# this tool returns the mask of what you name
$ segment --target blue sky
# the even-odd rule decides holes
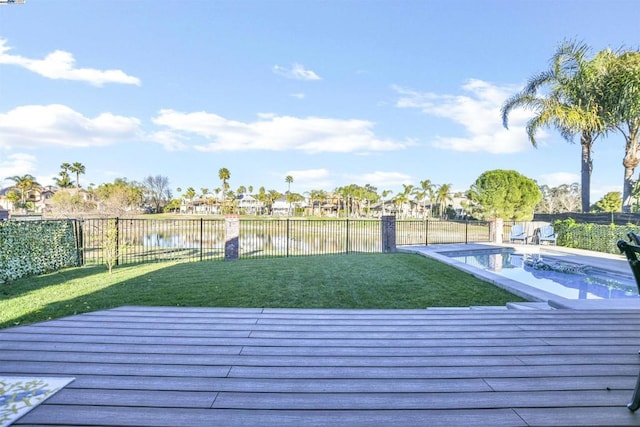
[[[293,175],[292,191],[329,190],[353,183],[395,191],[425,179],[464,192],[484,170],[512,168],[544,185],[580,182],[580,145],[566,143],[553,129],[541,134],[538,148],[532,148],[525,135],[526,111],[514,111],[508,131],[502,127],[498,110],[505,99],[521,88],[529,77],[545,69],[558,44],[569,38],[586,42],[595,52],[604,48],[638,47],[640,4],[637,0],[569,1],[471,1],[383,1],[294,1],[29,0],[23,5],[0,5],[0,185],[11,183],[3,178],[27,173],[36,176],[41,184],[52,184],[62,162],[82,162],[87,170],[80,184],[112,182],[117,176],[139,181],[149,175],[167,175],[172,188],[219,188],[218,169],[229,168],[231,189],[241,185],[286,191],[285,176]],[[592,182],[592,203],[609,191],[622,191],[624,138],[616,134],[595,143]]]

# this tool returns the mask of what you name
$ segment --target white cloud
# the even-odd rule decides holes
[[[303,93],[294,93],[290,94],[291,97],[299,99],[303,99],[305,98],[305,94]]]
[[[321,77],[314,72],[315,71],[305,69],[303,65],[294,62],[291,69],[277,65],[273,66],[272,70],[274,73],[289,79],[302,80],[310,81],[317,80],[321,80]]]
[[[260,114],[257,121],[247,123],[230,120],[215,114],[206,112],[184,113],[172,110],[162,110],[152,120],[155,124],[167,127],[169,131],[177,133],[176,138],[191,136],[205,138],[209,143],[194,145],[195,149],[203,151],[247,151],[254,150],[277,151],[293,150],[309,153],[331,152],[338,153],[362,153],[397,150],[403,149],[413,142],[378,138],[373,131],[374,123],[368,121],[352,119],[347,120],[315,117],[302,118],[267,114]]]
[[[49,54],[43,59],[31,59],[17,55],[13,55],[8,53],[11,49],[7,44],[7,40],[0,39],[0,64],[13,65],[19,66],[45,77],[52,79],[56,79],[73,80],[86,82],[96,86],[101,86],[107,83],[115,83],[140,85],[140,80],[136,77],[130,76],[120,70],[115,69],[105,70],[100,70],[89,68],[75,68],[75,60],[72,54],[68,52],[57,50]]]
[[[119,116],[109,113],[103,113],[93,118],[86,117],[80,113],[66,106],[58,104],[50,105],[30,105],[18,107],[5,113],[0,113],[0,148],[25,147],[29,148],[50,146],[71,147],[81,147],[104,146],[140,137],[140,123],[138,119],[130,117]]]
[[[30,154],[22,153],[13,153],[0,159],[0,182],[6,179],[5,178],[13,176],[21,176],[27,174],[33,175],[35,172],[37,162],[36,157]]]
[[[557,173],[544,174],[540,175],[537,181],[539,185],[547,185],[551,187],[557,187],[564,184],[580,183],[581,179],[579,174],[572,173],[566,172],[555,172]]]
[[[531,145],[527,138],[525,129],[526,123],[532,114],[522,109],[513,110],[509,117],[509,131],[502,126],[500,110],[504,102],[519,89],[514,86],[496,86],[480,80],[471,79],[461,88],[466,95],[437,94],[429,92],[423,93],[397,86],[392,87],[400,96],[395,105],[400,108],[417,108],[427,115],[445,118],[462,126],[465,130],[465,136],[436,136],[431,144],[438,148],[459,151],[500,153],[512,153],[530,149]],[[540,132],[538,138],[542,139],[546,136],[546,132]]]

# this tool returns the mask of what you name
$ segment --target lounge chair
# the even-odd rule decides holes
[[[513,225],[511,229],[511,233],[509,239],[510,242],[519,241],[523,241],[526,245],[529,237],[526,233],[523,225],[517,224]]]
[[[638,258],[638,254],[640,254],[640,236],[631,232],[627,234],[632,244],[622,240],[617,241],[617,246],[622,253],[624,253],[628,261],[634,276],[639,291],[640,293],[640,261]],[[627,408],[633,412],[640,408],[640,374],[639,374],[631,401],[628,403]]]
[[[541,244],[546,241],[547,242],[554,245],[556,244],[556,237],[555,233],[554,228],[553,226],[542,226],[544,227],[540,227],[538,237],[538,243]]]

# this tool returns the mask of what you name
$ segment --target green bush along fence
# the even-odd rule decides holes
[[[70,220],[46,220],[42,221],[0,221],[0,283],[14,280],[22,277],[55,271],[61,268],[78,265],[79,243],[76,238],[79,234],[77,228],[77,222]]]
[[[627,240],[627,233],[631,232],[640,233],[640,227],[635,225],[617,225],[613,224],[607,225],[603,225],[587,223],[578,223],[571,219],[554,222],[554,229],[557,235],[557,244],[561,246],[596,251],[605,253],[620,254],[616,244],[619,239]]]

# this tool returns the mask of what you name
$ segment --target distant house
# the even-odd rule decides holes
[[[52,198],[56,191],[60,191],[61,190],[54,186],[47,186],[45,187],[37,188],[29,191],[26,195],[25,201],[33,204],[33,210],[37,213],[41,213],[45,211],[47,207],[47,202]],[[12,191],[17,191],[13,185],[0,190],[0,208],[9,211],[13,211],[14,207],[12,202],[9,201],[6,196]]]
[[[251,215],[255,215],[261,212],[265,205],[250,194],[240,194],[237,196],[238,206],[241,212]]]
[[[288,202],[285,195],[275,201],[272,206],[272,215],[276,216],[280,215],[281,216],[292,214],[295,212],[295,209],[304,208],[308,205],[305,201],[295,202]]]

